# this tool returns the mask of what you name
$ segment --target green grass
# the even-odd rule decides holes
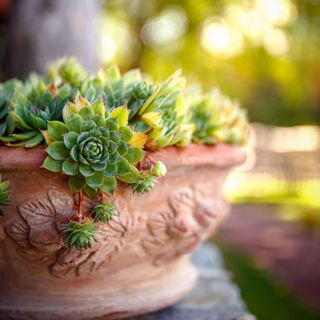
[[[226,185],[225,191],[228,201],[234,204],[264,204],[275,205],[279,208],[276,211],[279,218],[300,223],[313,230],[320,231],[320,200],[319,196],[320,180],[316,179],[312,180],[291,181],[289,180],[269,178],[265,179],[254,176],[235,175],[235,179],[231,179]]]
[[[317,311],[308,306],[300,300],[291,292],[282,285],[271,275],[262,269],[250,258],[235,248],[224,242],[220,239],[217,244],[221,250],[224,257],[226,267],[233,274],[235,282],[239,285],[243,299],[244,299],[250,312],[256,316],[258,320],[320,320],[320,311]]]

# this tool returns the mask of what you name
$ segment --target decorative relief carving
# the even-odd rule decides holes
[[[97,224],[96,242],[94,242],[91,248],[79,251],[75,249],[69,251],[64,245],[61,238],[61,232],[64,224],[68,222],[74,213],[73,209],[75,204],[73,197],[68,194],[52,190],[48,194],[48,198],[30,200],[19,203],[18,210],[21,217],[14,220],[6,225],[6,231],[8,235],[18,245],[17,253],[25,259],[31,262],[47,264],[51,273],[58,277],[69,275],[83,275],[88,274],[97,269],[103,262],[108,261],[116,254],[123,245],[122,238],[129,232],[129,228],[133,228],[134,224],[127,213],[125,202],[117,197],[109,196],[116,208],[116,213],[112,221],[102,224]],[[94,203],[89,199],[85,198],[83,208],[88,212]]]
[[[226,204],[221,196],[212,196],[212,186],[183,188],[175,191],[170,195],[164,209],[160,211],[142,214],[144,208],[139,208],[142,213],[128,211],[127,203],[122,196],[105,196],[115,205],[116,213],[111,221],[97,224],[97,231],[95,235],[97,241],[93,243],[91,248],[85,250],[67,249],[64,244],[61,237],[63,227],[73,216],[76,199],[67,193],[50,190],[46,198],[29,200],[19,203],[18,210],[20,216],[6,225],[6,233],[17,244],[17,253],[25,259],[34,263],[45,264],[51,274],[57,277],[72,276],[81,276],[88,275],[113,259],[120,250],[126,250],[123,246],[131,244],[133,238],[126,238],[132,234],[136,234],[134,241],[141,244],[143,252],[152,257],[155,264],[161,264],[178,256],[192,251],[212,233],[219,224],[227,208]],[[85,197],[83,203],[83,212],[90,212],[94,203],[90,199]]]
[[[204,186],[200,187],[183,188],[172,193],[168,200],[168,207],[164,210],[154,213],[148,220],[147,225],[149,232],[149,236],[141,242],[144,249],[149,255],[154,256],[154,264],[161,264],[180,255],[191,252],[213,232],[219,224],[225,213],[227,208],[226,203],[222,197],[213,197],[210,193],[212,186]]]

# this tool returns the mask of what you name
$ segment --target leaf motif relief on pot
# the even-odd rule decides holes
[[[157,265],[162,264],[181,255],[192,252],[195,248],[205,240],[216,230],[228,209],[228,206],[223,197],[220,195],[215,196],[211,194],[212,185],[202,185],[201,187],[197,186],[187,187],[174,191],[169,197],[165,208],[152,214],[147,222],[147,226],[149,233],[148,237],[142,240],[142,247],[147,254],[153,257],[153,262]]]
[[[57,277],[72,276],[82,276],[89,275],[103,264],[111,261],[123,245],[123,238],[134,228],[134,224],[127,213],[127,207],[125,201],[115,196],[104,196],[114,203],[116,210],[115,214],[112,220],[106,223],[101,223],[97,224],[96,242],[92,244],[91,248],[85,250],[67,249],[64,244],[61,236],[63,227],[70,220],[74,213],[75,202],[73,197],[67,193],[54,190],[49,190],[46,198],[34,199],[21,202],[18,206],[19,217],[5,225],[5,230],[8,236],[16,243],[17,249],[17,253],[23,258],[33,263],[40,264],[45,264],[51,274]],[[89,212],[92,209],[93,201],[85,197],[83,207],[85,212]]]

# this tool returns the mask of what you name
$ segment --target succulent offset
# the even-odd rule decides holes
[[[91,221],[82,223],[74,221],[70,221],[63,231],[63,238],[69,250],[71,250],[73,246],[78,250],[90,248],[93,242],[96,240],[94,235],[96,230],[95,226]]]
[[[0,178],[0,216],[3,216],[4,214],[4,207],[9,205],[10,203],[10,196],[9,181],[1,181],[1,175]]]
[[[109,201],[107,200],[100,203],[95,204],[94,209],[93,207],[92,215],[96,221],[101,222],[106,222],[112,220],[113,216],[115,213],[115,206]]]

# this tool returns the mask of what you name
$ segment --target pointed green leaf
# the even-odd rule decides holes
[[[71,132],[73,131],[67,133],[63,136],[63,140],[66,147],[71,150],[77,143],[77,139],[79,135],[75,132]]]
[[[81,108],[79,112],[80,115],[83,119],[88,120],[92,118],[95,114],[92,108],[88,106],[85,106]]]
[[[13,137],[17,140],[23,141],[24,140],[28,140],[32,138],[40,132],[36,131],[27,131],[29,132],[24,132],[17,134],[12,134],[12,138]]]
[[[84,191],[89,198],[93,198],[97,196],[98,195],[98,191],[95,190],[91,188],[87,185],[86,186],[84,189]]]
[[[128,119],[129,115],[128,109],[126,106],[122,106],[114,109],[109,116],[109,119],[117,119],[120,126],[124,126],[128,123]]]
[[[105,167],[104,173],[103,173],[105,177],[114,177],[116,174],[117,169],[116,165],[112,164],[107,164],[106,169]]]
[[[105,116],[105,109],[104,105],[102,101],[102,99],[100,99],[96,101],[92,104],[92,108],[95,114],[101,116],[104,120]]]
[[[104,179],[103,183],[100,187],[100,190],[105,193],[112,193],[116,188],[117,182],[115,178],[113,177],[104,177]]]
[[[74,145],[76,146],[73,146],[70,152],[70,154],[71,158],[75,161],[79,161],[79,149],[78,145]]]
[[[96,189],[94,190],[101,188],[99,187],[103,184],[104,178],[103,173],[101,172],[94,172],[94,174],[93,175],[86,178],[86,182],[91,188]]]
[[[91,164],[91,168],[96,171],[104,171],[105,167],[106,167],[106,163],[93,163],[95,164]]]
[[[79,170],[79,163],[70,158],[68,158],[63,162],[62,167],[63,173],[67,174],[65,175],[73,176],[77,174],[78,174]]]
[[[120,175],[116,177],[121,181],[125,182],[126,183],[136,183],[139,179],[139,173],[133,172],[129,173],[128,173],[124,175]]]
[[[57,141],[52,143],[47,147],[46,151],[53,159],[58,160],[64,160],[68,158],[70,153],[70,152],[66,147],[62,141]]]
[[[124,156],[129,162],[134,164],[137,163],[143,159],[145,155],[145,152],[142,150],[138,148],[134,147],[129,147],[126,154]]]
[[[88,165],[80,164],[79,169],[80,173],[84,176],[87,177],[92,176],[94,174],[94,170],[89,166],[91,165]]]
[[[128,142],[132,138],[133,134],[133,130],[129,127],[125,126],[126,127],[121,127],[120,130],[123,141],[124,140]]]
[[[92,130],[96,128],[96,125],[94,121],[90,120],[87,120],[83,122],[81,126],[81,132],[90,132],[88,131]]]
[[[113,66],[103,71],[105,79],[109,81],[115,81],[121,79],[121,74],[119,68],[117,66]]]
[[[125,159],[120,160],[116,165],[117,165],[117,172],[119,175],[123,175],[131,172],[130,163]]]
[[[24,148],[33,148],[37,146],[38,145],[43,142],[44,138],[42,134],[39,132],[37,135],[30,139],[26,141],[25,142],[24,146],[26,147]]]
[[[62,161],[55,160],[49,156],[45,159],[45,160],[43,164],[42,163],[42,168],[44,168],[50,171],[55,172],[61,172],[62,170]]]
[[[83,189],[86,185],[86,178],[79,174],[78,175],[72,176],[69,177],[69,183],[70,187],[73,192],[77,192]]]
[[[67,133],[68,132],[68,128],[67,127],[63,122],[57,121],[49,121],[48,124],[48,132],[51,137],[55,140],[58,141],[62,141],[63,139],[63,135]]]
[[[68,126],[69,131],[73,131],[77,133],[80,133],[81,131],[81,126],[84,120],[83,119],[80,115],[76,114],[74,114],[67,118],[66,122],[67,128]]]

